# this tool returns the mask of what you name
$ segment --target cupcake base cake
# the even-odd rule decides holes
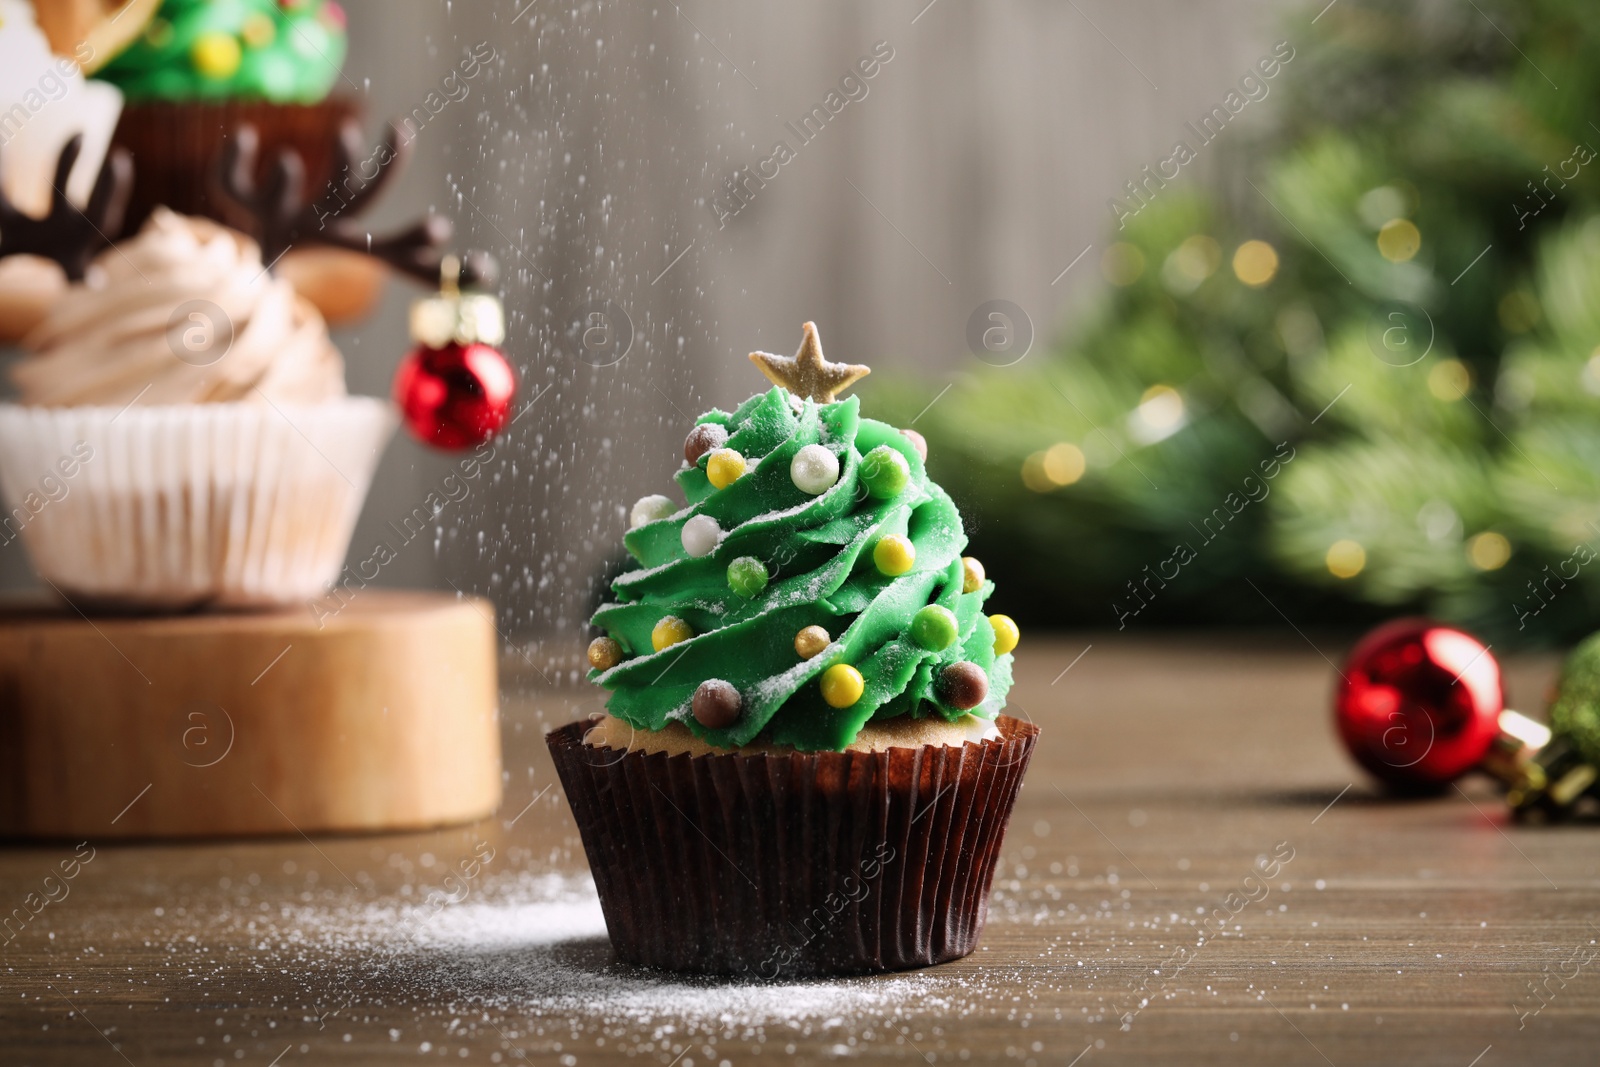
[[[960,554],[967,542],[954,504],[924,471],[926,446],[919,435],[860,417],[858,400],[836,396],[868,368],[826,362],[812,323],[795,358],[756,353],[751,358],[778,386],[730,412],[709,411],[689,433],[677,482],[687,504],[652,495],[635,504],[625,544],[637,565],[611,583],[616,599],[595,612],[590,679],[610,691],[607,718],[565,725],[547,739],[593,870],[613,946],[623,961],[673,970],[773,978],[899,970],[945,962],[971,953],[982,931],[994,866],[1039,731],[1003,714],[1018,633],[1010,618],[982,613],[991,588],[978,561]]]
[[[0,404],[0,490],[9,509],[0,529],[23,540],[35,569],[55,590],[76,602],[117,609],[180,610],[202,606],[255,607],[315,599],[336,580],[380,454],[397,423],[389,403],[346,394],[343,362],[316,310],[267,270],[253,241],[207,220],[183,217],[160,207],[137,236],[99,255],[84,281],[70,287],[26,340],[29,353],[8,368],[19,402]]]

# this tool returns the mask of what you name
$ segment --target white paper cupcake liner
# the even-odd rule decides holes
[[[0,404],[0,486],[9,512],[0,518],[0,544],[21,539],[38,574],[71,600],[131,608],[241,607],[279,604],[318,596],[337,578],[378,458],[397,422],[389,404],[375,399],[354,397],[318,405],[222,404],[116,408],[88,407],[49,409]]]

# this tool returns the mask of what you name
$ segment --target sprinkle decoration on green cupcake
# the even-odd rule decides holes
[[[967,541],[959,514],[947,494],[926,476],[922,438],[860,415],[858,398],[835,399],[838,392],[868,369],[825,362],[813,324],[797,357],[751,356],[780,386],[751,398],[732,413],[715,410],[701,416],[685,443],[685,467],[675,476],[686,506],[655,495],[637,503],[625,544],[637,565],[611,583],[616,600],[598,609],[592,623],[605,633],[590,647],[591,679],[610,691],[608,711],[637,729],[657,730],[678,721],[712,745],[732,749],[759,739],[808,751],[843,750],[869,720],[900,716],[993,719],[1005,704],[1018,630],[1009,618],[982,610],[993,588],[976,560],[961,555]]]
[[[98,72],[97,76],[117,85],[131,102],[153,101],[262,100],[274,103],[317,103],[326,97],[338,78],[347,48],[344,11],[332,0],[166,0],[136,41]]]

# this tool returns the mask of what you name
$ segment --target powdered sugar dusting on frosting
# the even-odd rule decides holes
[[[757,702],[765,702],[777,699],[786,699],[787,695],[795,690],[804,679],[821,670],[823,666],[831,662],[830,658],[842,652],[843,644],[839,641],[833,641],[815,656],[798,663],[784,672],[761,681],[752,688],[752,695]]]

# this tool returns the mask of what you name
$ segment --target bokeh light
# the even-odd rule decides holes
[[[1509,540],[1503,535],[1494,531],[1484,531],[1470,538],[1466,544],[1467,557],[1472,566],[1481,571],[1493,571],[1504,567],[1511,557],[1512,549]]]
[[[1114,285],[1125,286],[1131,285],[1142,276],[1145,268],[1145,256],[1137,246],[1126,242],[1117,242],[1108,247],[1102,257],[1101,270],[1104,277]]]
[[[1048,449],[1035,452],[1029,455],[1022,464],[1021,477],[1026,487],[1035,492],[1047,493],[1059,488],[1073,484],[1081,479],[1087,468],[1087,460],[1081,448],[1069,442],[1059,442]]]
[[[1269,284],[1278,272],[1279,258],[1273,246],[1262,240],[1252,239],[1241,244],[1234,253],[1232,264],[1235,275],[1247,286],[1258,288]]]
[[[1421,234],[1415,224],[1405,218],[1394,218],[1385,223],[1378,232],[1377,245],[1381,255],[1391,262],[1400,263],[1409,261],[1416,256],[1421,244]]]
[[[1439,361],[1430,368],[1427,379],[1428,389],[1433,397],[1443,402],[1456,402],[1463,398],[1471,387],[1471,373],[1463,363],[1455,359],[1444,359]]]
[[[1170,430],[1180,425],[1184,417],[1185,407],[1181,394],[1169,384],[1155,384],[1143,393],[1137,412],[1138,418],[1153,430]]]
[[[1343,539],[1332,544],[1327,552],[1325,560],[1328,571],[1337,578],[1347,579],[1357,576],[1366,566],[1366,552],[1362,545],[1353,540]]]
[[[1162,267],[1162,278],[1169,291],[1179,295],[1191,293],[1214,274],[1222,263],[1222,251],[1216,240],[1206,234],[1196,234],[1187,238],[1169,254]]]
[[[1043,493],[1051,492],[1057,487],[1046,474],[1044,467],[1045,452],[1039,451],[1031,454],[1024,460],[1021,469],[1021,478],[1025,486],[1034,492]]]
[[[1066,486],[1077,482],[1084,474],[1087,466],[1084,454],[1078,446],[1068,442],[1061,442],[1048,449],[1044,454],[1042,463],[1044,476],[1056,486]]]

